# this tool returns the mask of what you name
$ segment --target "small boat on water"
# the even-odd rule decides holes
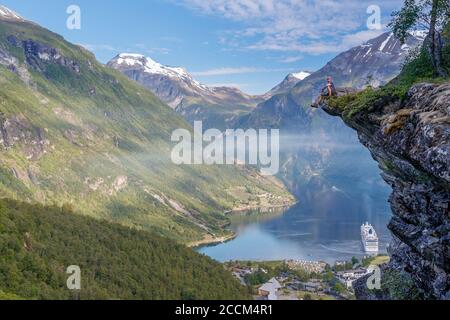
[[[379,249],[379,240],[376,232],[373,226],[367,222],[361,226],[361,235],[363,247],[365,252],[368,253],[378,253]]]

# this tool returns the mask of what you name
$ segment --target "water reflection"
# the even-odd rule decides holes
[[[360,227],[365,221],[369,221],[376,229],[380,238],[380,253],[386,252],[386,248],[391,239],[387,226],[391,215],[387,200],[390,189],[382,182],[380,178],[368,187],[355,189],[355,183],[353,186],[342,183],[337,187],[317,178],[311,181],[302,191],[303,196],[301,202],[284,212],[239,214],[232,219],[231,228],[239,235],[234,240],[217,246],[200,248],[199,251],[219,261],[238,260],[280,260],[291,259],[318,260],[333,263],[337,260],[347,260],[354,256],[361,257],[365,255],[362,250],[360,234]]]
[[[232,228],[239,235],[233,241],[212,247],[199,248],[199,251],[220,261],[237,260],[265,260],[294,259],[317,260],[333,263],[337,260],[349,259],[353,256],[361,257],[365,255],[362,249],[360,234],[360,226],[367,221],[375,227],[380,239],[380,252],[385,252],[390,239],[390,234],[387,227],[391,214],[388,201],[391,190],[381,178],[380,170],[367,149],[361,145],[355,132],[343,124],[340,120],[318,114],[308,126],[297,125],[292,131],[283,131],[281,137],[281,158],[282,168],[280,177],[301,202],[282,214],[268,215],[244,215],[233,219]]]
[[[364,256],[361,245],[360,232],[360,226],[365,221],[369,221],[373,224],[380,236],[380,246],[381,252],[385,252],[390,239],[389,233],[386,227],[390,217],[388,212],[378,215],[355,214],[356,210],[350,205],[336,206],[336,201],[327,207],[326,202],[319,202],[317,208],[311,208],[311,205],[298,204],[281,215],[275,216],[266,215],[256,218],[253,222],[249,219],[238,219],[233,221],[232,228],[238,234],[237,238],[229,242],[215,246],[201,248],[199,251],[219,261],[240,260],[277,260],[292,259],[319,260],[333,263],[337,260],[349,259],[354,256],[360,257]]]

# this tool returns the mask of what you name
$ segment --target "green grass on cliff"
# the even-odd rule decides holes
[[[173,241],[145,231],[139,231],[114,224],[74,214],[69,210],[55,206],[47,207],[8,200],[0,200],[0,300],[38,299],[53,300],[82,299],[119,299],[123,300],[198,299],[215,300],[220,299],[249,299],[247,288],[243,286],[220,264]],[[76,265],[81,268],[81,290],[72,291],[67,288],[67,266]]]

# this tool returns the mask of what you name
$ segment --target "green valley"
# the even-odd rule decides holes
[[[293,198],[277,179],[261,176],[255,169],[241,166],[175,166],[170,159],[172,131],[178,128],[192,129],[188,123],[146,89],[115,71],[99,63],[91,53],[79,46],[68,43],[61,37],[31,22],[6,19],[0,20],[0,197],[50,205],[63,205],[77,213],[118,223],[125,226],[148,231],[185,243],[228,235],[224,228],[229,222],[224,212],[248,206],[257,206],[261,196],[270,195],[270,205],[277,206],[293,203]]]

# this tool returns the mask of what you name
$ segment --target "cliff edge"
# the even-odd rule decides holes
[[[354,285],[358,299],[413,299],[417,298],[430,299],[450,299],[450,227],[449,212],[450,190],[450,83],[439,84],[421,83],[411,87],[405,98],[401,99],[389,94],[372,96],[369,104],[357,111],[338,107],[331,101],[322,106],[325,111],[334,116],[341,116],[348,125],[356,130],[362,143],[369,149],[382,170],[384,179],[393,189],[390,199],[393,216],[388,226],[394,237],[389,249],[392,261],[382,269],[382,290],[367,290],[366,279],[362,279]],[[347,98],[355,107],[356,93],[353,98]]]

